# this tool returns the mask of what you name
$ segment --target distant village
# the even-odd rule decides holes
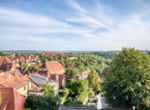
[[[108,52],[104,53],[103,52],[95,53],[74,53],[52,52],[33,53],[11,52],[6,52],[0,53],[0,110],[77,110],[74,108],[79,108],[78,110],[96,110],[99,108],[105,110],[128,110],[126,109],[135,110],[149,110],[149,89],[150,85],[149,80],[150,66],[150,58],[148,53],[137,50],[133,48],[124,48],[121,52],[117,53]],[[136,98],[143,101],[137,103]],[[123,96],[128,96],[131,100],[127,99]],[[136,93],[135,97],[131,97]]]
[[[18,53],[13,52],[10,56],[0,56],[0,95],[2,96],[3,100],[1,105],[0,106],[0,110],[22,110],[24,107],[27,96],[32,94],[41,95],[43,94],[42,87],[46,82],[50,85],[54,87],[55,92],[56,92],[62,87],[66,85],[65,69],[61,63],[56,60],[52,61],[46,61],[43,65],[40,58],[42,56],[50,56],[48,55],[56,56],[60,56],[65,55],[65,53],[55,52],[46,52],[42,54],[38,55],[22,56]],[[84,79],[87,78],[89,71],[85,71],[80,74],[78,78],[80,79]],[[30,70],[25,68],[25,65],[28,66],[38,65],[38,68],[35,70],[30,71]],[[74,57],[69,58],[72,59],[74,59]]]
[[[45,64],[42,64],[39,55],[33,56],[29,56],[25,57],[18,55],[15,54],[17,53],[12,53],[11,56],[0,56],[0,87],[1,95],[3,98],[2,105],[1,103],[0,110],[6,109],[4,110],[22,110],[20,109],[24,107],[26,97],[30,94],[44,94],[42,93],[42,89],[41,87],[47,82],[54,87],[55,87],[56,92],[60,87],[65,85],[65,74],[64,76],[65,68],[57,61],[46,61]],[[34,71],[31,72],[27,70],[22,66],[23,64],[27,65],[31,65],[40,64],[40,68],[38,70]],[[41,55],[62,55],[65,53],[46,52]]]

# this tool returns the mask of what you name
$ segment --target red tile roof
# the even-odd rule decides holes
[[[24,110],[25,98],[25,97],[19,94],[15,89],[11,88],[0,88],[0,90],[2,98],[2,104],[0,106],[0,110]]]
[[[11,62],[8,57],[2,56],[0,56],[0,64],[5,63],[11,63]]]
[[[47,70],[48,68],[48,72],[51,74],[63,74],[65,71],[64,67],[57,61],[48,61],[45,63]]]
[[[42,54],[47,55],[59,55],[57,56],[62,55],[65,53],[61,52],[46,52]]]
[[[12,67],[13,65],[11,61],[8,57],[0,56],[0,71],[9,71]]]
[[[28,84],[27,77],[22,75],[22,74],[16,71],[11,72],[13,71],[8,71],[10,72],[2,73],[0,76],[0,86],[3,87],[8,87],[19,88],[27,84]]]

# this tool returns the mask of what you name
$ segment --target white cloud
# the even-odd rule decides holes
[[[32,42],[34,44],[45,44],[41,45],[40,49],[46,49],[46,46],[50,45],[51,49],[64,49],[93,50],[99,50],[97,49],[104,50],[120,49],[123,47],[133,47],[141,49],[150,49],[150,35],[149,31],[150,27],[149,19],[147,20],[145,19],[149,17],[149,8],[145,8],[138,13],[134,13],[130,15],[125,16],[124,18],[118,19],[114,11],[109,11],[113,9],[110,7],[103,7],[99,1],[91,11],[88,7],[83,7],[75,0],[66,0],[67,5],[71,7],[73,11],[69,18],[67,18],[62,21],[59,19],[53,18],[49,16],[45,16],[40,14],[30,13],[19,10],[17,10],[6,8],[0,8],[0,23],[5,24],[0,26],[0,38],[6,40],[16,40]],[[83,37],[83,40],[77,41],[79,42],[74,41],[70,42],[69,40],[64,38],[61,35],[61,33],[68,33],[77,36]],[[59,38],[55,37],[51,38],[52,37],[45,37],[44,34],[51,34],[53,33],[58,33],[60,34]],[[80,25],[73,25],[69,22],[77,23]],[[5,44],[4,43],[0,43],[1,47]],[[111,15],[107,11],[112,12]]]
[[[52,26],[56,27],[54,26],[63,27],[67,27],[67,24],[62,22],[60,22],[56,20],[46,16],[30,13],[25,12],[13,9],[5,8],[0,8],[0,20],[4,22],[8,22],[14,24],[19,24],[29,26]]]

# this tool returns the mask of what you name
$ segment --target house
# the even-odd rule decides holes
[[[16,61],[10,59],[7,57],[0,57],[0,86],[4,88],[12,87],[13,88],[21,94],[23,95],[27,95],[27,92],[30,88],[31,90],[31,82],[27,75],[22,75],[18,69],[17,68],[17,62],[14,62]]]
[[[0,105],[0,110],[24,110],[25,101],[26,97],[19,94],[16,90],[17,89],[11,88],[13,87],[8,87],[6,88],[0,87],[0,92],[1,96],[0,97],[2,97],[2,101]]]
[[[16,89],[16,91],[22,95],[25,95],[26,96],[29,89],[31,89],[31,82],[27,76],[26,75],[22,75],[19,71],[15,70],[16,71],[10,71],[3,73],[0,74],[0,87],[6,88],[11,87],[15,89]]]
[[[58,81],[58,86],[60,87],[64,86],[65,80],[65,75],[64,74],[65,70],[63,66],[57,61],[47,61],[45,64],[47,71],[48,71],[49,79],[52,80]]]
[[[8,57],[4,56],[0,56],[0,72],[10,71],[13,65],[13,64]]]
[[[56,81],[49,81],[49,78],[48,77],[37,74],[30,74],[29,77],[31,80],[36,86],[36,88],[34,88],[29,91],[29,94],[33,94],[42,95],[43,93],[42,92],[42,88],[40,87],[44,86],[44,83],[45,85],[47,81],[49,85],[54,87],[54,90],[57,91],[58,91],[58,82]]]
[[[65,54],[62,52],[46,52],[41,55],[48,55],[57,56],[61,56]]]
[[[49,78],[38,74],[29,74],[29,77],[32,82],[32,90],[31,88],[28,92],[28,94],[32,94],[41,95],[43,94],[42,89],[41,87],[47,82],[49,81]]]
[[[87,78],[89,74],[90,70],[86,70],[88,71],[83,71],[78,77],[79,80],[83,80]]]
[[[34,83],[38,86],[42,86],[48,81],[49,81],[48,77],[43,76],[38,74],[30,74],[29,77],[33,83]]]

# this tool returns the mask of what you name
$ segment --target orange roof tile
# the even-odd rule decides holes
[[[19,88],[27,84],[28,84],[27,80],[25,80],[24,76],[22,74],[18,73],[16,72],[18,71],[12,71],[14,72],[9,71],[9,72],[4,73],[0,75],[0,86],[4,87],[8,87]]]
[[[63,66],[57,61],[47,61],[46,64],[46,68],[47,68],[49,73],[52,74],[57,74],[55,73],[59,74],[63,74],[65,70]]]
[[[0,110],[24,110],[25,100],[27,98],[21,95],[13,88],[0,88],[0,90],[2,97],[2,104],[0,106]]]
[[[8,57],[4,56],[0,56],[0,64],[5,63],[11,63],[10,59]]]

